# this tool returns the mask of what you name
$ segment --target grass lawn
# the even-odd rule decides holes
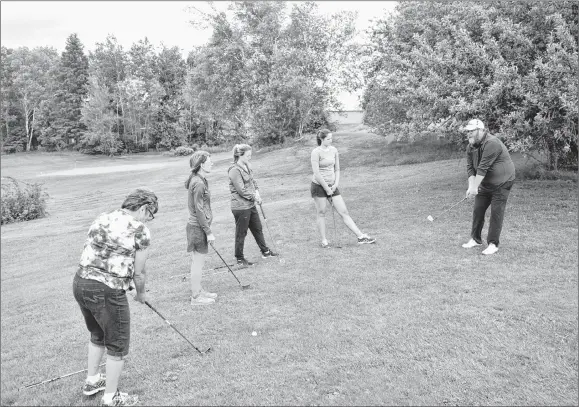
[[[75,155],[21,154],[2,157],[2,175],[32,182],[43,182],[49,195],[47,218],[1,227],[1,405],[97,405],[101,397],[82,397],[83,373],[22,391],[17,390],[24,385],[86,368],[88,333],[72,293],[72,281],[90,223],[101,212],[118,208],[131,188],[146,185],[159,195],[160,209],[150,227],[154,241],[148,265],[151,303],[198,347],[213,346],[215,352],[202,357],[149,308],[131,300],[132,324],[131,350],[121,381],[121,390],[140,395],[141,405],[578,405],[578,259],[577,182],[571,181],[517,181],[509,198],[499,253],[493,256],[480,255],[482,248],[466,250],[459,246],[469,238],[472,202],[464,202],[432,223],[426,220],[462,199],[467,186],[464,157],[422,163],[428,154],[409,150],[363,132],[334,132],[334,144],[340,151],[343,170],[340,188],[353,219],[363,231],[377,237],[377,244],[359,246],[340,220],[336,232],[344,248],[320,249],[313,203],[309,195],[311,138],[278,150],[254,151],[253,162],[272,234],[286,262],[262,260],[252,235],[246,238],[245,255],[259,264],[236,272],[241,281],[253,288],[243,292],[233,277],[219,268],[221,259],[209,252],[204,286],[220,294],[215,305],[191,308],[189,281],[179,276],[188,273],[189,261],[185,243],[187,158],[151,154],[123,159]],[[229,207],[227,177],[231,153],[215,153],[213,173],[209,177],[215,220],[216,247],[226,260],[233,261],[234,223]],[[93,168],[109,168],[133,165],[136,170],[94,174]],[[330,244],[336,240],[328,211]]]

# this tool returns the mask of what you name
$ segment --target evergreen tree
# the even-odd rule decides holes
[[[83,45],[76,34],[71,34],[67,39],[65,49],[61,57],[58,72],[56,76],[56,90],[52,104],[52,108],[48,116],[48,121],[45,125],[42,134],[42,141],[45,146],[59,149],[73,143],[77,146],[87,127],[81,121],[81,110],[83,102],[87,94],[88,76],[88,59],[83,50]]]

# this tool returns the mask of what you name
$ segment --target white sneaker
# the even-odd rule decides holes
[[[484,250],[482,252],[483,255],[490,255],[495,253],[498,251],[498,247],[494,244],[492,243],[490,244],[489,244],[487,248]]]
[[[215,299],[204,296],[200,294],[196,296],[198,297],[192,297],[191,301],[191,305],[207,305],[215,303]]]
[[[467,243],[463,244],[462,245],[463,248],[472,248],[478,246],[482,245],[481,244],[476,242],[474,239],[470,239]]]
[[[209,292],[202,288],[200,292],[200,296],[201,296],[214,299],[217,298],[218,295],[215,293]]]

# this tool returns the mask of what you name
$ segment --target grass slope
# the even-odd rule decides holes
[[[160,211],[150,226],[154,245],[148,266],[151,303],[199,347],[214,346],[214,353],[202,358],[149,308],[132,301],[132,349],[121,382],[121,390],[139,394],[146,405],[578,405],[577,191],[575,182],[523,181],[516,183],[509,200],[499,253],[491,257],[481,256],[480,249],[464,250],[459,245],[469,238],[472,203],[464,203],[431,224],[425,219],[460,201],[466,189],[465,161],[461,158],[408,165],[395,164],[423,161],[426,154],[386,145],[370,133],[336,132],[334,139],[342,158],[343,173],[340,187],[352,216],[362,230],[378,238],[377,244],[360,246],[340,221],[337,226],[343,249],[320,249],[313,204],[309,195],[311,139],[280,150],[255,152],[253,160],[270,228],[287,263],[262,259],[251,235],[246,239],[246,257],[260,261],[255,267],[235,272],[242,281],[254,289],[242,292],[231,274],[209,270],[222,264],[214,252],[208,256],[205,286],[220,295],[214,306],[192,308],[189,304],[189,283],[178,276],[187,273],[190,260],[185,251],[186,191],[182,185],[189,172],[187,157],[134,156],[124,160],[73,155],[19,155],[2,157],[2,174],[44,183],[50,195],[48,218],[1,227],[1,346],[2,405],[97,405],[100,398],[85,398],[80,391],[84,374],[18,392],[20,386],[86,368],[87,333],[70,286],[89,225],[100,212],[117,208],[132,187],[148,185],[160,196]],[[209,178],[215,216],[216,247],[227,260],[233,260],[234,222],[229,208],[226,170],[231,160],[229,152],[212,155],[217,164]],[[75,176],[39,175],[71,168],[153,163],[151,170]],[[330,227],[330,241],[336,240]]]

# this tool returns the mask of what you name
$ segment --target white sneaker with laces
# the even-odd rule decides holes
[[[478,243],[473,239],[471,238],[467,243],[463,244],[462,245],[463,248],[467,248],[467,249],[482,245],[480,244],[482,243]]]
[[[205,305],[214,304],[216,299],[212,298],[206,297],[199,293],[196,297],[192,297],[191,301],[191,305]]]
[[[490,244],[489,244],[487,248],[484,250],[482,252],[483,255],[491,255],[497,252],[498,251],[498,247],[494,244],[492,243]]]

